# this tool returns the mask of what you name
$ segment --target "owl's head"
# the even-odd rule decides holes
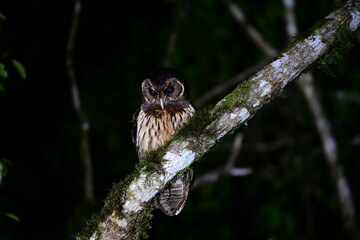
[[[188,85],[184,77],[180,73],[173,69],[167,68],[161,68],[152,72],[145,77],[142,82],[142,86],[143,104],[152,109],[165,109],[176,106],[179,107],[184,107],[184,104],[189,104],[189,96]]]

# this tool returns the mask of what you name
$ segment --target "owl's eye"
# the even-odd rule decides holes
[[[164,90],[165,95],[166,94],[169,95],[173,93],[174,91],[174,87],[170,86],[168,87]]]
[[[155,90],[151,89],[149,89],[149,92],[151,96],[156,96],[157,94],[157,92]]]

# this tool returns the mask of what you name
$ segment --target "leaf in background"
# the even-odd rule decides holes
[[[6,16],[1,13],[0,14],[0,19],[5,20],[6,20]]]
[[[4,79],[8,77],[8,73],[5,68],[5,65],[2,63],[0,63],[0,78],[4,78]]]
[[[5,88],[4,88],[3,84],[0,83],[0,92],[5,92]],[[1,181],[0,180],[0,182],[1,182]]]
[[[26,79],[26,73],[25,69],[21,63],[21,62],[18,61],[14,59],[12,61],[19,74],[20,74],[23,79]]]
[[[19,217],[14,214],[10,213],[4,213],[4,215],[5,215],[13,220],[17,222],[21,222],[20,221]]]
[[[2,182],[3,178],[7,175],[8,171],[8,169],[6,165],[5,159],[0,159],[0,184],[2,184]]]

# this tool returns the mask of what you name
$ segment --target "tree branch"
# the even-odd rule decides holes
[[[83,108],[81,103],[79,90],[77,82],[77,77],[75,71],[73,57],[76,35],[79,23],[81,12],[82,4],[81,0],[76,0],[74,4],[74,11],[69,33],[66,52],[66,60],[67,74],[70,80],[72,99],[74,107],[80,121],[81,127],[80,145],[81,151],[81,155],[83,167],[83,177],[84,195],[84,199],[90,201],[94,201],[93,173],[91,158],[90,147],[90,138],[89,133],[90,127],[90,123],[85,111]]]
[[[252,170],[251,168],[236,168],[234,167],[236,160],[238,157],[242,144],[243,138],[243,134],[241,133],[237,133],[234,138],[234,139],[231,151],[227,163],[223,166],[214,170],[208,172],[196,178],[193,187],[192,185],[192,190],[194,190],[198,188],[203,185],[211,183],[218,181],[221,177],[227,176],[231,176],[235,177],[244,176],[251,174]]]
[[[98,218],[94,218],[86,232],[79,238],[102,239],[138,239],[148,224],[145,220],[151,215],[149,208],[153,199],[179,172],[184,170],[211,149],[222,137],[231,132],[251,118],[263,105],[267,103],[285,87],[318,59],[326,53],[338,38],[339,29],[346,29],[353,32],[358,28],[360,23],[359,4],[352,4],[348,2],[344,7],[330,14],[323,23],[305,39],[297,42],[275,60],[240,85],[223,99],[211,110],[201,112],[194,117],[189,124],[166,148],[157,152],[161,162],[149,164],[141,168],[119,186],[114,187],[108,198],[102,211]]]
[[[229,80],[210,89],[205,94],[195,101],[195,106],[201,106],[213,98],[221,94],[230,88],[235,86],[256,72],[261,68],[265,66],[265,64],[269,63],[269,59],[275,57],[278,53],[276,49],[275,49],[268,43],[257,29],[247,21],[246,17],[242,10],[238,6],[237,4],[230,0],[224,0],[224,2],[228,8],[231,14],[239,25],[245,28],[246,32],[254,42],[268,57],[268,58],[256,64],[245,70]]]
[[[244,27],[247,33],[253,40],[256,45],[271,57],[275,57],[277,54],[277,52],[263,37],[256,29],[255,27],[248,22],[245,15],[242,11],[233,1],[229,0],[224,0],[224,1],[229,9],[230,12],[235,19],[240,25]]]
[[[342,213],[347,231],[351,235],[358,232],[355,223],[355,208],[352,199],[351,189],[343,172],[343,168],[338,161],[338,153],[336,141],[332,133],[319,99],[317,96],[313,81],[313,77],[311,73],[306,73],[301,75],[297,83],[302,92],[314,118],[318,132],[322,141],[323,151],[332,173],[332,178],[336,185],[337,191]],[[238,23],[243,26],[250,37],[260,49],[262,49],[267,56],[271,57],[276,51],[249,22],[246,21],[246,17],[238,5],[228,0],[225,0],[231,13]],[[295,10],[295,0],[282,0],[285,10],[286,30],[290,43],[292,39],[298,32],[294,10]]]
[[[319,134],[322,142],[322,149],[330,169],[332,178],[336,186],[341,211],[345,224],[345,228],[349,236],[359,235],[359,231],[356,225],[355,207],[353,201],[352,193],[342,166],[338,160],[338,151],[336,139],[334,137],[330,128],[329,122],[326,116],[320,101],[317,95],[313,80],[313,76],[311,72],[300,75],[298,85],[302,92],[311,111]],[[285,13],[288,37],[289,41],[298,33],[296,19],[294,11],[295,7],[295,0],[282,0],[285,9]]]
[[[359,234],[356,225],[355,208],[350,187],[344,173],[342,166],[338,161],[338,153],[337,144],[321,106],[315,91],[313,84],[313,78],[312,74],[308,73],[302,75],[302,79],[299,82],[302,91],[306,99],[315,121],[322,143],[322,149],[330,169],[332,178],[336,186],[338,198],[339,198],[340,208],[345,224],[346,229],[349,235]]]

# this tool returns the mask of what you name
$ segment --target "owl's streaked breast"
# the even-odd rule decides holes
[[[172,112],[168,110],[157,110],[153,114],[146,113],[141,109],[139,113],[137,119],[137,126],[136,143],[138,150],[139,157],[143,158],[146,153],[153,151],[164,145],[181,127],[185,123],[192,117],[195,112],[194,108],[190,104],[190,106],[180,111],[176,112]]]

